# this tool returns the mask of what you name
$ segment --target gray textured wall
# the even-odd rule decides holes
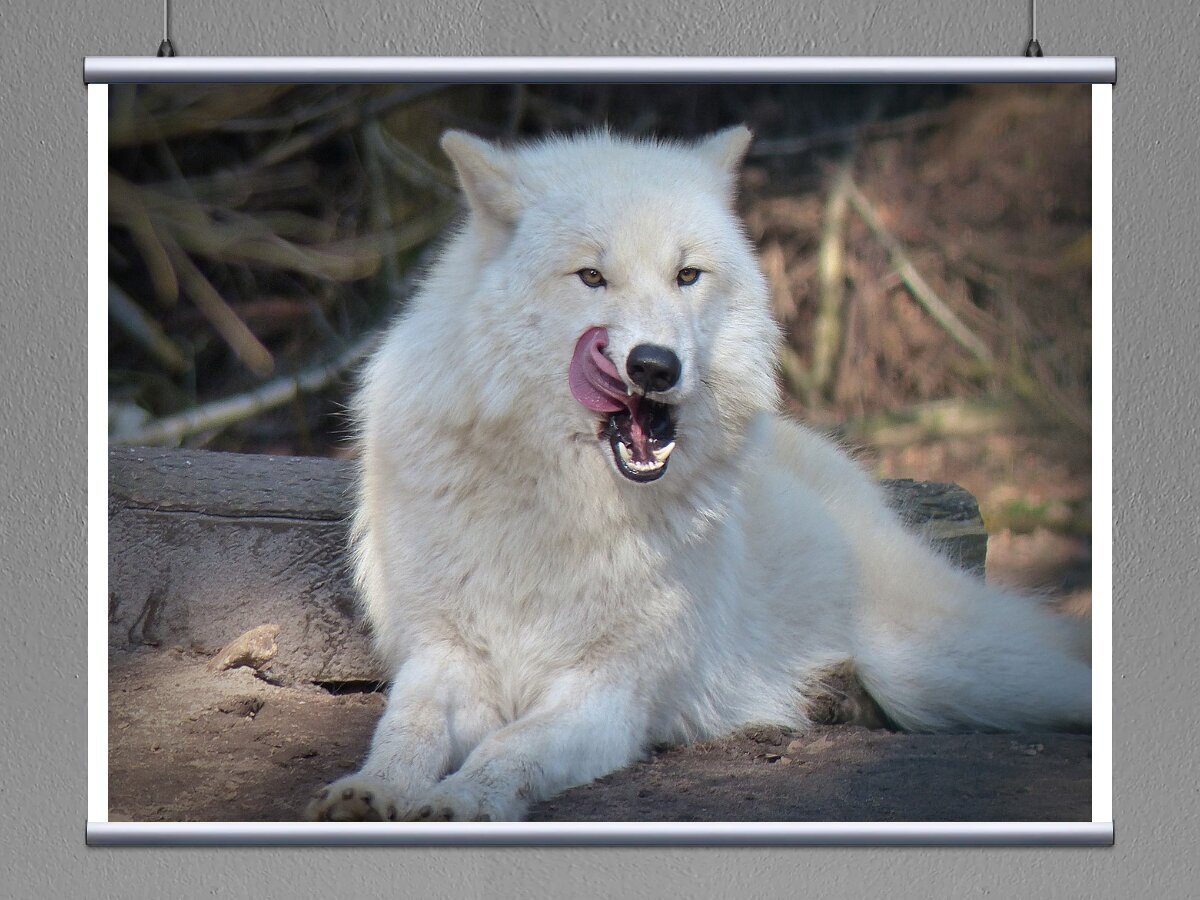
[[[81,57],[151,53],[158,43],[158,0],[9,0],[0,7],[0,423],[0,589],[3,600],[3,723],[0,729],[0,882],[12,896],[363,896],[373,890],[397,896],[637,895],[727,896],[742,892],[836,896],[1195,896],[1197,804],[1194,704],[1197,684],[1195,592],[1197,367],[1200,284],[1200,110],[1195,47],[1200,45],[1200,10],[1192,0],[1116,4],[1105,0],[1042,0],[1038,34],[1048,53],[1119,56],[1114,108],[1115,555],[1115,848],[1106,850],[348,850],[89,850],[85,846],[85,304],[86,120]],[[905,0],[852,3],[786,0],[739,4],[716,0],[414,0],[410,2],[294,0],[176,0],[173,31],[183,54],[641,54],[983,55],[1018,53],[1025,41],[1025,0]]]

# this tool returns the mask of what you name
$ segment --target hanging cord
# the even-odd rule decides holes
[[[176,56],[174,47],[169,35],[170,31],[170,0],[163,0],[163,38],[158,48],[157,53],[157,57],[172,57]]]
[[[1031,23],[1030,34],[1030,38],[1025,51],[1025,57],[1043,57],[1043,52],[1041,46],[1036,37],[1036,18],[1037,0],[1030,0],[1030,17]]]

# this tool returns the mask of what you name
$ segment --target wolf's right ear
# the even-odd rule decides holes
[[[741,165],[749,149],[753,139],[753,133],[744,125],[737,125],[719,131],[700,141],[698,145],[699,152],[719,169],[730,176],[734,176]]]
[[[471,210],[480,215],[503,224],[514,223],[521,209],[520,192],[516,177],[515,162],[511,154],[482,139],[461,131],[449,130],[441,137],[441,147],[453,164]]]

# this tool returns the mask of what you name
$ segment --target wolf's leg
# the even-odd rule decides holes
[[[368,756],[359,772],[346,776],[319,790],[305,814],[311,820],[401,820],[413,814],[415,798],[425,795],[487,732],[500,726],[499,717],[482,703],[480,685],[471,682],[476,668],[466,659],[444,652],[437,654],[425,653],[406,660],[394,679],[385,710],[377,726]]]
[[[409,818],[416,820],[514,820],[522,818],[529,804],[608,773],[631,762],[641,750],[646,731],[647,713],[635,700],[631,689],[617,680],[588,673],[574,673],[557,680],[540,703],[521,718],[488,736],[471,754],[460,769],[427,793]]]

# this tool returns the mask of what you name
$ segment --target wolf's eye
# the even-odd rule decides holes
[[[701,271],[692,267],[686,267],[677,272],[677,283],[681,286],[689,286],[695,284],[700,277]]]
[[[584,284],[591,288],[598,288],[607,284],[606,280],[598,270],[589,268],[585,268],[580,270],[576,273]]]

